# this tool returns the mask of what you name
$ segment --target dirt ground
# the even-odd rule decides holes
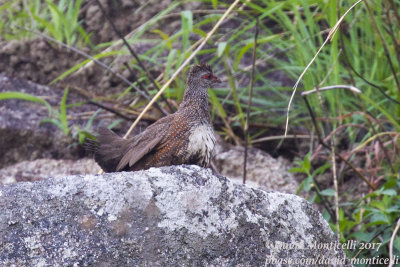
[[[32,40],[13,40],[9,42],[0,41],[0,72],[9,75],[25,79],[40,84],[47,85],[66,71],[77,64],[85,60],[87,58],[39,36]],[[100,0],[108,15],[121,33],[125,36],[142,25],[158,13],[168,7],[172,1],[140,1],[120,0],[114,1]],[[120,93],[128,86],[114,75],[100,67],[95,65],[62,81],[61,86],[70,84],[94,93]],[[82,26],[86,32],[91,34],[91,40],[93,44],[98,44],[118,40],[118,36],[106,19],[95,1],[83,1],[79,17],[83,21]],[[128,70],[120,71],[124,63],[133,60],[131,56],[122,57],[112,66],[112,59],[105,59],[104,63],[111,66],[113,70],[118,72],[129,80],[133,80]],[[178,25],[173,21],[180,22],[180,16],[164,19],[162,24],[155,25],[167,33],[173,32]],[[177,12],[187,8],[195,8],[199,3],[188,3],[177,8]],[[139,54],[149,48],[133,44],[134,50]],[[88,48],[82,51],[90,54]]]

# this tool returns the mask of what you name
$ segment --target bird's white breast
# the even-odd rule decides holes
[[[204,157],[207,163],[210,159],[215,145],[215,138],[213,129],[210,125],[202,124],[193,129],[189,137],[188,151],[190,155],[198,154]]]

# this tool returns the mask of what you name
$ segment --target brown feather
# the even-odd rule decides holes
[[[129,139],[123,139],[110,130],[104,127],[99,128],[99,134],[97,138],[99,145],[96,152],[95,157],[96,162],[107,172],[112,172],[126,170],[130,170],[137,163],[157,146],[163,137],[164,136],[159,134],[170,126],[170,121],[172,121],[174,117],[170,115],[159,120],[148,127],[145,131],[134,137]]]
[[[120,137],[109,129],[105,127],[99,127],[99,133],[97,137],[98,146],[95,155],[95,159],[102,169],[107,172],[111,172],[115,171],[115,168],[127,149],[128,141]]]
[[[130,139],[126,140],[120,137],[107,129],[101,129],[98,138],[98,144],[95,159],[104,170],[108,172],[119,171],[132,171],[170,165],[189,164],[196,164],[206,167],[209,163],[214,145],[214,138],[208,105],[208,98],[207,89],[213,85],[218,79],[214,75],[212,80],[208,78],[212,72],[211,67],[206,64],[199,64],[191,67],[188,73],[187,86],[182,102],[177,112],[161,119],[157,121],[140,134]]]
[[[163,136],[155,136],[155,138],[148,138],[150,136],[146,136],[142,135],[141,137],[145,137],[151,140],[142,140],[146,138],[140,138],[135,142],[136,146],[131,146],[130,148],[122,158],[116,168],[116,171],[120,171],[124,169],[124,168],[128,166],[131,167],[141,159],[152,150],[153,150],[155,146],[159,143],[162,137]]]

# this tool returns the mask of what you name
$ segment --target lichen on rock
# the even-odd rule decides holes
[[[311,247],[316,243],[336,242],[335,236],[322,216],[306,201],[298,196],[274,192],[268,192],[233,183],[225,177],[213,175],[210,169],[184,165],[159,168],[136,172],[109,173],[101,175],[78,175],[10,185],[0,187],[0,265],[35,266],[138,266],[263,266],[271,257],[280,259],[335,258],[345,259],[344,251],[332,249],[324,250]],[[285,247],[281,244],[299,244],[302,248]]]

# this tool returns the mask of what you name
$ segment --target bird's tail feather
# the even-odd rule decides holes
[[[91,140],[87,141],[85,145],[86,149],[90,151],[94,152],[94,158],[95,160],[105,172],[115,172],[117,166],[128,147],[128,140],[122,138],[107,128],[105,127],[100,127],[99,132],[97,136],[97,141]]]

